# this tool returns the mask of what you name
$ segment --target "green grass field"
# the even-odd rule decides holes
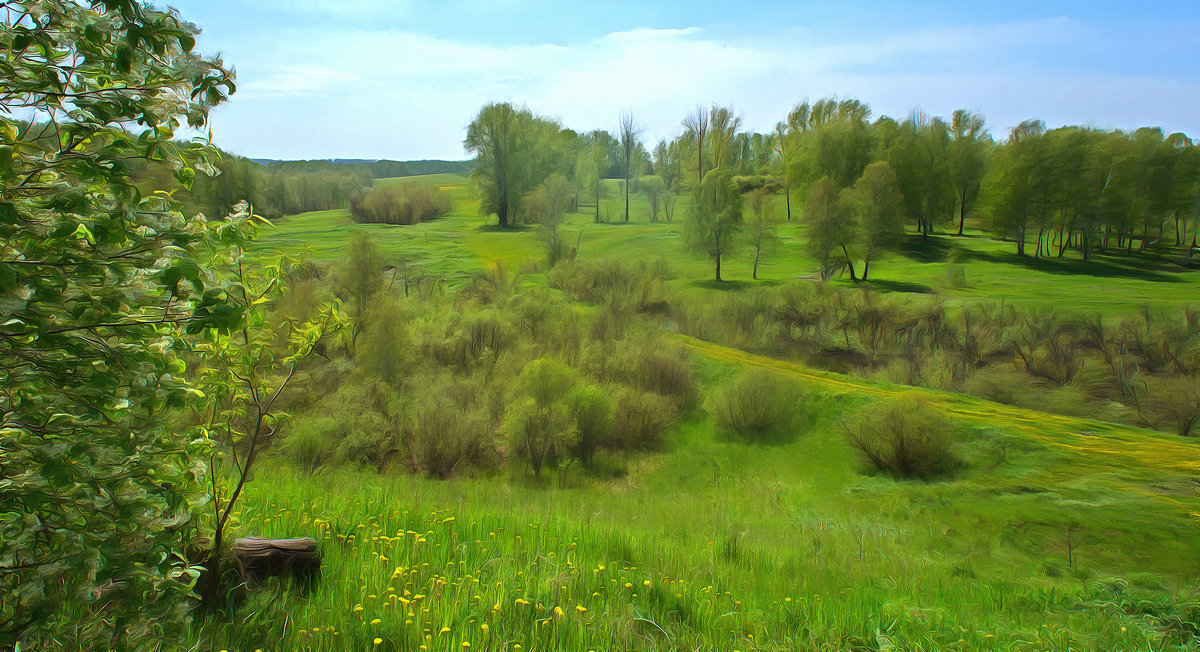
[[[698,407],[676,426],[664,451],[628,457],[626,473],[601,478],[570,470],[538,482],[518,471],[498,471],[444,481],[344,469],[324,469],[310,477],[278,461],[257,471],[239,512],[236,536],[315,536],[325,555],[322,582],[309,594],[275,584],[250,594],[229,619],[196,625],[196,649],[424,650],[1197,650],[1200,556],[1200,449],[1194,441],[1145,430],[1024,410],[959,395],[865,381],[680,336],[706,389],[752,366],[770,368],[804,385],[803,426],[793,439],[773,445],[750,445],[727,438]],[[1163,270],[1137,261],[1104,260],[1089,268],[1072,261],[1017,261],[1012,246],[975,234],[966,239],[943,237],[882,258],[871,270],[877,288],[933,293],[958,301],[990,298],[1119,316],[1149,304],[1178,308],[1193,301],[1200,272]],[[262,231],[254,255],[308,252],[322,264],[338,265],[351,233],[368,229],[389,258],[406,260],[455,285],[490,265],[535,269],[543,255],[533,228],[497,229],[480,217],[461,176],[428,178],[454,195],[452,214],[414,227],[354,225],[343,210],[291,216]],[[954,477],[927,483],[868,475],[843,437],[837,420],[878,398],[917,397],[946,411],[959,431],[953,451],[963,467]],[[708,262],[681,252],[677,224],[648,223],[646,201],[636,197],[631,224],[594,224],[588,205],[567,220],[568,242],[581,241],[579,257],[666,258],[677,273],[672,283],[700,295],[752,286],[748,256],[735,257],[723,266],[731,284],[715,289]],[[782,223],[782,244],[759,271],[764,285],[812,274],[798,225]],[[948,287],[948,248],[957,242],[967,284]],[[615,186],[606,200],[618,216]]]

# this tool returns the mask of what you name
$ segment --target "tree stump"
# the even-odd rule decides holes
[[[274,576],[291,578],[306,587],[314,585],[320,575],[321,556],[314,538],[281,539],[266,539],[255,537],[236,538],[233,546],[235,555],[243,574],[248,580],[261,581]]]

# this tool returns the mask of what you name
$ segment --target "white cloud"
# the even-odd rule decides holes
[[[984,111],[996,132],[1029,116],[1075,123],[1122,126],[1155,122],[1172,131],[1197,125],[1185,109],[1200,102],[1200,87],[1193,83],[1169,82],[1147,75],[1067,74],[1045,58],[1053,48],[1074,47],[1090,39],[1086,27],[1066,17],[1020,23],[915,31],[861,43],[821,43],[817,34],[801,31],[805,37],[724,40],[698,28],[629,30],[570,45],[482,45],[399,31],[377,30],[280,31],[277,42],[263,43],[239,66],[244,90],[214,120],[218,141],[242,152],[268,156],[461,157],[460,145],[467,122],[488,101],[514,101],[578,129],[615,128],[619,113],[631,109],[650,142],[678,133],[680,120],[697,104],[730,104],[745,116],[745,128],[768,131],[797,101],[831,95],[859,97],[880,113],[903,117],[915,106],[940,116],[962,107]]]

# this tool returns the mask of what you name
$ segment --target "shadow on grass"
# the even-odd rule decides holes
[[[1052,274],[1134,279],[1155,282],[1175,283],[1184,282],[1182,278],[1148,268],[1158,266],[1161,270],[1161,259],[1153,266],[1140,256],[1136,259],[1118,260],[1111,256],[1095,257],[1087,261],[1055,258],[1035,258],[1031,256],[1007,253],[964,251],[964,258],[1000,264],[1005,264],[1022,267],[1026,269]]]
[[[869,279],[860,283],[860,286],[863,286],[890,292],[903,292],[928,294],[933,292],[933,288],[927,285],[913,282],[891,280]]]
[[[723,280],[719,282],[711,279],[703,281],[694,281],[689,284],[693,287],[724,291],[735,291],[745,289],[753,286],[755,282],[739,280]]]
[[[955,244],[951,238],[931,237],[925,240],[920,236],[908,236],[900,245],[897,250],[902,255],[915,261],[924,263],[943,262],[948,261],[949,253]]]
[[[501,226],[497,224],[486,224],[476,227],[477,231],[496,233],[515,233],[526,232],[534,229],[536,225],[518,224],[513,224],[506,226]]]

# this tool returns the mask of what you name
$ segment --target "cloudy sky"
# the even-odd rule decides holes
[[[205,55],[219,54],[237,70],[239,92],[212,116],[214,139],[224,148],[246,156],[272,158],[468,158],[461,146],[466,126],[485,102],[512,101],[578,130],[615,129],[620,113],[631,110],[650,143],[679,133],[681,119],[698,105],[732,105],[750,130],[768,131],[799,101],[830,96],[859,98],[879,114],[902,118],[915,109],[941,116],[963,107],[983,113],[997,136],[1024,119],[1041,118],[1050,126],[1081,124],[1112,129],[1154,125],[1200,138],[1200,1],[1014,1],[975,3],[970,0],[693,2],[581,2],[574,0],[237,0],[171,0],[183,17],[203,29],[198,48]]]

